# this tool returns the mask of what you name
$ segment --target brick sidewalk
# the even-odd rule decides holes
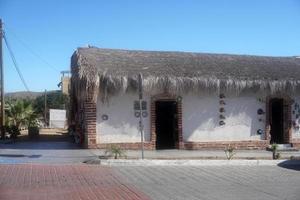
[[[113,199],[120,200],[133,199],[149,199],[148,197],[131,185],[123,181],[111,168],[100,166],[76,165],[48,165],[26,164],[20,165],[0,165],[0,200],[13,199],[31,200],[35,199],[40,200],[44,199],[67,200],[72,199],[85,200],[104,199],[108,200]]]

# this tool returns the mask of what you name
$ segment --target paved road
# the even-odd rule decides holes
[[[220,166],[200,167],[184,166],[128,167],[116,167],[90,166],[82,164],[77,164],[85,160],[92,159],[104,152],[94,150],[78,149],[74,144],[66,142],[32,142],[28,141],[12,144],[0,144],[0,200],[17,199],[83,199],[150,199],[159,200],[170,199],[174,200],[205,199],[214,200],[218,199],[227,200],[259,200],[263,199],[272,200],[300,200],[300,166],[295,169],[289,169],[276,166]],[[202,152],[186,151],[182,152],[176,151],[150,152],[156,157],[182,154],[190,156],[191,153],[195,156],[210,154],[210,156],[223,155],[223,152]],[[250,152],[255,156],[270,152]],[[140,155],[138,150],[131,155]],[[248,156],[249,152],[242,153],[241,155]],[[16,163],[30,163],[28,164],[14,164]]]
[[[81,164],[65,165],[51,165],[29,164],[16,164],[14,165],[0,165],[0,200],[47,200],[95,200],[99,199],[104,200],[136,200],[140,199],[145,200],[150,199],[144,194],[132,185],[124,182],[120,176],[110,168],[101,166],[90,166]]]
[[[129,183],[133,184],[153,199],[158,200],[188,200],[193,199],[197,200],[201,199],[206,200],[264,200],[300,200],[300,165],[295,169],[288,169],[275,166],[240,166],[204,167],[178,166],[170,167],[172,166],[140,167],[129,167],[114,167],[125,179]]]
[[[17,199],[27,200],[36,199],[60,199],[64,200],[68,199],[89,200],[99,199],[108,200],[112,199],[121,200],[129,200],[138,199],[145,200],[149,199],[158,200],[170,199],[175,200],[205,199],[214,200],[281,200],[300,200],[300,166],[294,169],[289,169],[276,166],[226,166],[218,167],[212,166],[208,167],[200,166],[155,166],[150,167],[132,166],[121,166],[109,167],[97,165],[71,164],[58,165],[48,164],[2,164],[0,167],[0,200]]]

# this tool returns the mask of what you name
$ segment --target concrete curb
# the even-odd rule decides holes
[[[148,159],[140,160],[142,159],[137,160],[117,159],[118,160],[112,159],[101,159],[100,161],[100,165],[113,166],[263,166],[286,165],[300,165],[300,161],[298,160],[156,160],[158,159],[152,160]]]

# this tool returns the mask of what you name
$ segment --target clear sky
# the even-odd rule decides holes
[[[4,22],[6,35],[13,50],[18,63],[30,90],[35,91],[58,89],[57,85],[60,80],[60,71],[70,69],[70,58],[76,47],[89,45],[108,48],[185,51],[221,53],[267,55],[274,56],[291,56],[300,55],[300,0],[143,0],[102,0],[16,0],[0,0],[0,16]],[[13,66],[6,47],[4,46],[5,88],[6,92],[25,90]]]

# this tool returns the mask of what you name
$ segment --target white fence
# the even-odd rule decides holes
[[[66,110],[52,109],[49,110],[50,116],[49,124],[50,128],[66,128],[66,121],[67,123],[66,114]]]

